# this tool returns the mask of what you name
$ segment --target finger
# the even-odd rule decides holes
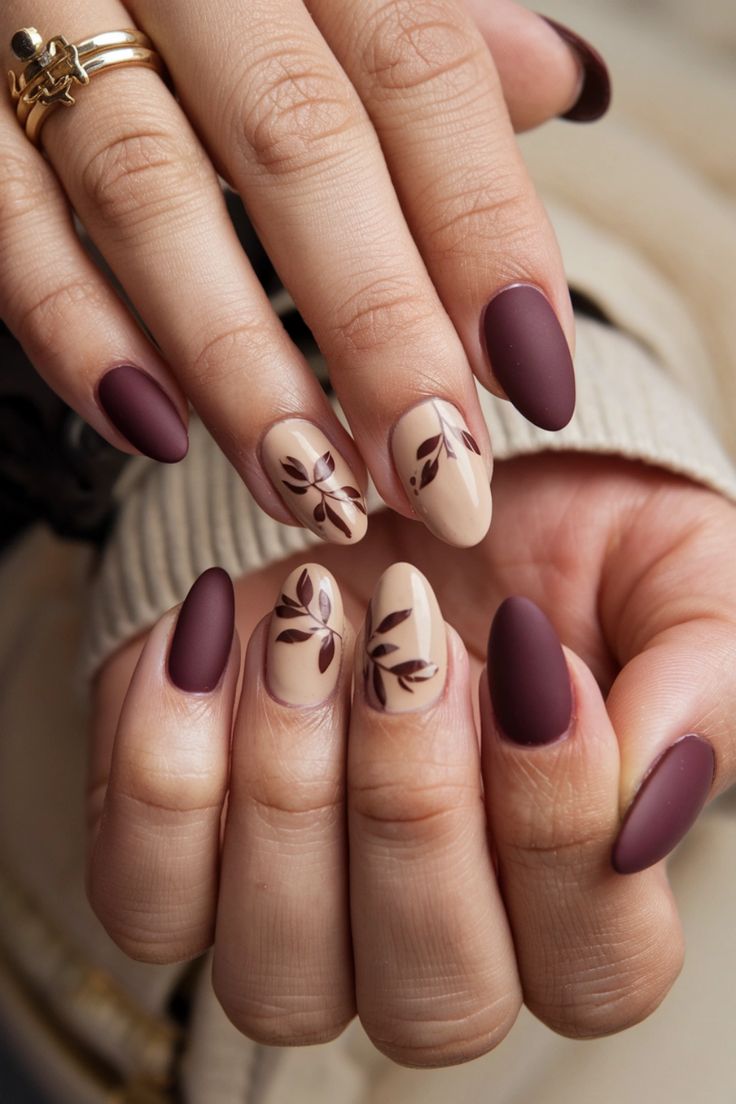
[[[101,435],[123,451],[138,450],[159,461],[179,461],[187,452],[186,403],[169,369],[136,324],[116,294],[82,248],[73,226],[70,212],[55,175],[18,126],[6,96],[0,104],[0,314],[46,382]]]
[[[540,608],[525,598],[508,598],[494,617],[488,652],[488,680],[481,678],[482,755],[486,805],[497,854],[502,895],[512,928],[526,1005],[546,1024],[563,1035],[580,1038],[608,1035],[640,1022],[659,1005],[679,973],[683,959],[683,938],[674,901],[662,872],[653,871],[640,881],[619,878],[609,865],[610,845],[618,823],[619,746],[599,689],[588,667],[570,651],[563,652],[554,629]]]
[[[88,892],[93,908],[115,942],[130,956],[143,961],[163,963],[191,958],[211,945],[214,930],[221,812],[227,785],[229,743],[239,663],[239,646],[233,632],[233,589],[228,575],[217,567],[198,577],[179,611],[167,613],[152,630],[136,668],[123,707],[115,739],[110,775],[99,824],[93,828],[88,867]]]
[[[186,109],[226,174],[242,194],[262,242],[318,342],[358,443],[385,502],[405,514],[417,513],[440,538],[462,546],[478,543],[490,526],[490,447],[464,350],[431,282],[403,215],[376,136],[359,97],[302,4],[294,0],[263,1],[233,10],[231,5],[220,0],[210,9],[214,25],[230,25],[232,32],[218,44],[218,69],[228,80],[192,81],[199,63],[201,31],[198,9],[172,20],[170,4],[132,4],[164,51]],[[416,454],[423,442],[439,433],[434,398],[443,399],[448,421],[477,444],[460,445],[462,461],[439,463],[428,494],[419,494],[423,468]],[[274,35],[274,26],[289,29]]]
[[[470,695],[467,655],[458,637],[444,626],[436,600],[423,576],[409,564],[395,564],[382,575],[370,605],[355,674],[355,690],[349,738],[348,774],[352,924],[358,1009],[362,1024],[376,1046],[394,1060],[408,1066],[442,1066],[472,1059],[492,1049],[509,1032],[519,1010],[520,996],[512,943],[489,855],[481,796],[479,755]]]
[[[457,0],[362,0],[347,7],[330,0],[307,0],[309,8],[357,90],[376,128],[399,200],[431,278],[463,343],[472,368],[482,383],[491,384],[490,365],[497,394],[503,391],[533,423],[551,431],[562,428],[572,416],[575,396],[572,362],[573,320],[567,284],[554,233],[524,165],[509,118],[498,73],[478,28]]]
[[[303,354],[291,343],[244,253],[229,219],[216,175],[182,111],[157,74],[137,66],[94,76],[70,110],[52,112],[42,131],[43,146],[82,221],[152,333],[185,392],[262,507],[278,519],[307,525],[325,539],[347,544],[361,538],[367,525],[362,496],[365,481],[363,465],[348,434],[339,424]],[[131,18],[116,0],[87,0],[73,4],[54,5],[54,20],[62,19],[68,39],[78,41],[103,27],[124,26]],[[294,456],[310,477],[295,484],[283,467]],[[313,478],[317,461],[329,453],[330,468],[319,481]],[[8,26],[15,3],[2,22]]]
[[[215,991],[229,1018],[246,1035],[268,1045],[301,1045],[327,1041],[340,1033],[355,1013],[347,892],[347,846],[345,820],[345,753],[352,640],[344,622],[341,595],[333,576],[318,564],[306,564],[290,573],[272,615],[253,632],[246,659],[243,693],[234,736],[232,774],[224,846],[213,976]]]
[[[736,781],[736,742],[734,738],[734,708],[736,704],[736,573],[732,551],[733,534],[736,530],[736,508],[703,489],[699,523],[682,538],[649,542],[646,570],[637,558],[636,579],[631,580],[625,566],[625,541],[612,566],[603,609],[608,637],[623,668],[610,691],[607,706],[621,745],[620,811],[623,822],[612,853],[613,866],[621,873],[634,874],[665,858],[688,831],[706,802]],[[671,496],[664,494],[659,508],[665,513],[672,509]],[[671,532],[663,515],[660,532]]]
[[[463,5],[472,16],[491,51],[503,88],[504,96],[515,131],[527,130],[557,116],[576,122],[593,122],[605,115],[610,103],[610,80],[604,60],[595,48],[573,31],[555,21],[542,17],[510,0],[463,0]]]

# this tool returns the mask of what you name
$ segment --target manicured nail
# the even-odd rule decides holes
[[[367,514],[364,500],[356,479],[346,461],[317,426],[305,419],[287,419],[272,426],[262,442],[262,459],[266,472],[295,519],[327,541],[343,544],[354,543],[364,536],[367,526]]]
[[[570,350],[553,308],[544,294],[532,285],[516,284],[503,289],[491,298],[482,315],[482,332],[491,368],[513,405],[532,423],[546,430],[559,430],[569,422],[575,407],[575,377]]]
[[[546,16],[541,16],[573,50],[582,68],[582,82],[578,97],[572,107],[559,117],[572,121],[584,123],[596,121],[606,113],[610,105],[611,97],[611,84],[608,68],[600,53],[584,39],[569,28]]]
[[[525,597],[510,597],[502,603],[493,620],[489,638],[487,671],[491,698],[497,723],[503,735],[515,743],[532,746],[551,743],[567,732],[572,716],[572,694],[569,674],[563,651],[555,629],[540,608]]]
[[[312,563],[299,567],[288,576],[272,616],[269,630],[266,659],[266,679],[270,692],[277,699],[291,705],[312,706],[325,701],[334,690],[339,676],[343,645],[344,619],[341,595],[334,577],[321,565]]]
[[[379,580],[368,608],[365,626],[365,646],[363,671],[367,701],[376,709],[388,712],[409,712],[424,708],[439,698],[444,687],[447,668],[447,649],[445,625],[435,596],[425,577],[409,563],[395,563],[385,571]]]
[[[223,569],[215,567],[207,570],[198,577],[185,598],[179,614],[169,652],[168,665],[169,677],[179,689],[192,693],[209,692],[217,686],[227,663],[233,639],[234,625],[234,592],[230,577]]]
[[[492,503],[488,472],[479,447],[457,408],[445,400],[431,399],[417,405],[404,414],[395,427],[392,436],[392,449],[395,465],[415,512],[437,537],[455,546],[470,547],[480,542],[488,531],[491,519]]]
[[[715,769],[715,755],[711,744],[699,735],[689,734],[667,749],[651,766],[629,808],[613,848],[611,861],[615,870],[624,875],[644,870],[667,856],[693,825],[704,805],[710,791]]]
[[[171,463],[181,461],[188,451],[188,434],[173,402],[152,376],[132,365],[122,365],[107,371],[98,384],[98,400],[103,411],[117,430],[139,451],[157,461]]]

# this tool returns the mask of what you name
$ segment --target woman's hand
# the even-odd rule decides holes
[[[473,552],[453,553],[389,511],[373,516],[369,536],[357,549],[326,548],[308,567],[290,560],[238,581],[236,634],[231,636],[231,589],[219,570],[201,577],[177,624],[176,610],[152,630],[120,709],[142,643],[134,642],[106,664],[97,685],[90,789],[90,891],[93,906],[116,942],[132,956],[151,962],[183,960],[215,944],[214,986],[229,1016],[246,1035],[267,1043],[314,1043],[337,1035],[356,1011],[376,1046],[402,1064],[436,1067],[481,1055],[500,1041],[514,1021],[521,1001],[556,1032],[583,1038],[627,1028],[654,1011],[678,975],[683,955],[682,933],[662,860],[709,799],[736,780],[736,509],[704,488],[646,466],[608,458],[540,455],[499,464],[493,533]],[[524,596],[502,604],[490,642],[492,698],[481,675],[479,746],[474,710],[492,614],[508,595]],[[240,665],[238,639],[249,640],[239,705],[236,684]],[[354,650],[352,624],[360,626],[373,592],[369,624],[363,624]],[[566,647],[528,599],[545,610]]]
[[[398,512],[412,517],[415,446],[430,432],[432,397],[443,398],[477,443],[456,493],[421,515],[433,532],[454,545],[474,545],[490,525],[490,447],[471,372],[537,423],[553,430],[567,423],[574,405],[572,312],[555,238],[518,152],[512,123],[528,127],[569,109],[582,118],[603,113],[609,92],[605,69],[584,43],[573,47],[543,19],[505,0],[464,5],[458,0],[251,0],[247,3],[149,0],[5,0],[0,18],[1,41],[34,19],[47,38],[62,32],[70,42],[134,24],[151,37],[170,71],[179,101],[148,68],[117,69],[71,89],[78,102],[50,114],[42,132],[44,159],[23,134],[8,96],[0,104],[0,312],[48,383],[110,442],[167,461],[179,460],[187,449],[187,400],[193,404],[262,507],[279,520],[307,525],[329,541],[353,543],[365,532],[365,461],[384,499]],[[356,442],[340,426],[299,350],[291,343],[241,249],[225,210],[213,165],[240,191],[260,238],[325,355]],[[150,341],[80,245],[68,215],[72,205],[151,335]]]

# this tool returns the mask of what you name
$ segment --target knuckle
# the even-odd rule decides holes
[[[520,1000],[505,994],[497,1000],[483,1003],[476,1011],[453,1018],[438,1020],[416,1014],[416,1008],[409,1019],[393,1017],[375,1027],[361,1016],[366,1032],[377,1049],[398,1064],[411,1068],[434,1068],[460,1064],[480,1057],[495,1049],[503,1040],[511,1029],[518,1015]]]
[[[236,128],[235,138],[248,164],[254,164],[272,176],[304,174],[332,163],[344,154],[346,136],[366,124],[355,93],[347,80],[306,47],[292,42],[272,44],[268,53],[252,62],[245,77],[238,82],[237,103],[246,105],[229,112]]]
[[[467,826],[473,824],[473,818],[467,814],[481,803],[477,790],[466,781],[442,776],[443,771],[437,770],[435,778],[429,778],[419,784],[407,777],[392,779],[368,777],[350,784],[349,801],[353,815],[359,818],[361,828],[369,837],[388,844],[401,843],[438,845],[442,841],[459,848],[463,832],[458,826],[458,820]]]
[[[490,243],[497,246],[512,243],[517,247],[533,237],[535,227],[541,218],[529,189],[520,175],[497,176],[492,179],[480,168],[464,171],[460,179],[446,180],[438,196],[436,186],[432,187],[432,198],[424,206],[424,224],[435,249],[448,256],[467,255],[469,240],[484,248]]]
[[[267,320],[254,317],[243,319],[242,309],[239,323],[225,323],[219,328],[210,319],[210,329],[196,344],[197,351],[187,369],[188,383],[197,390],[227,391],[231,384],[242,384],[244,377],[244,364],[256,365],[266,357],[272,357],[278,345],[278,339],[273,326]]]
[[[224,977],[218,968],[216,960],[213,972],[213,989],[220,1004],[231,1023],[245,1036],[259,1044],[273,1046],[301,1046],[325,1043],[339,1037],[353,1018],[353,1012],[341,1004],[331,1008],[324,996],[310,999],[302,994],[293,1003],[276,1001],[273,996],[258,995],[258,999],[249,997],[247,993],[234,991],[231,977]]]
[[[55,336],[60,327],[68,327],[72,319],[76,327],[76,317],[80,308],[86,315],[95,310],[102,312],[107,304],[107,297],[99,282],[94,279],[78,278],[48,290],[40,290],[24,302],[17,302],[17,315],[14,327],[19,338],[30,352],[40,345],[45,349],[56,347]]]
[[[39,212],[56,192],[55,188],[51,190],[48,170],[44,163],[36,157],[29,158],[9,149],[1,148],[0,153],[0,233],[3,237],[28,216],[37,218]]]
[[[145,224],[171,214],[190,202],[195,191],[192,186],[201,161],[192,149],[187,155],[180,140],[167,128],[150,124],[147,130],[126,129],[107,137],[87,158],[80,179],[82,193],[86,202],[94,207],[98,215],[113,225]]]
[[[111,939],[128,957],[136,961],[152,964],[168,964],[190,960],[204,952],[211,944],[211,933],[202,929],[175,931],[171,930],[171,924],[166,925],[163,918],[152,914],[149,910],[135,907],[127,897],[124,904],[119,901],[105,877],[99,875],[93,864],[87,882],[87,898],[92,910]]]
[[[301,832],[307,827],[323,827],[327,830],[343,820],[345,806],[344,789],[340,781],[331,782],[320,779],[295,779],[286,775],[261,775],[252,781],[249,796],[262,822],[280,832],[287,826]]]
[[[436,307],[416,290],[416,283],[398,276],[394,278],[381,278],[355,292],[334,310],[330,330],[332,340],[341,350],[350,353],[406,341],[426,334],[432,320],[436,320]]]
[[[445,97],[477,87],[483,53],[479,39],[458,20],[457,4],[448,0],[392,0],[380,7],[366,38],[362,63],[370,78],[381,90],[389,92],[414,90],[430,83],[442,88]]]

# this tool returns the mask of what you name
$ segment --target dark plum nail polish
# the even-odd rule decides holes
[[[188,449],[188,436],[187,431],[172,401],[156,381],[144,371],[132,365],[122,365],[108,371],[102,378],[98,387],[98,400],[103,411],[115,427],[132,445],[151,458],[160,462],[173,463],[183,459]]]
[[[168,665],[169,677],[178,688],[191,693],[212,691],[218,683],[227,663],[234,633],[234,593],[231,579],[223,569],[215,567],[207,570],[198,577],[186,597],[179,614],[169,652]]]
[[[569,729],[572,712],[572,693],[567,665],[557,633],[548,618],[531,600],[521,597],[510,597],[503,602],[494,617],[489,637],[487,670],[491,699],[497,722],[503,734],[513,742],[524,745],[544,745],[557,739]]]
[[[575,383],[573,363],[566,339],[553,308],[544,294],[531,284],[510,285],[493,296],[485,308],[482,317],[482,333],[491,368],[513,405],[532,423],[546,430],[559,430],[569,422],[575,408]]]
[[[644,870],[667,856],[693,825],[708,798],[714,774],[715,755],[712,745],[699,735],[689,734],[667,749],[655,762],[644,779],[625,817],[613,849],[611,861],[615,870],[622,874],[631,874]]]
[[[560,117],[570,121],[585,123],[593,122],[601,118],[609,109],[611,98],[611,84],[608,68],[600,53],[584,39],[569,28],[546,16],[541,16],[575,52],[583,69],[583,83],[578,97],[574,105]]]

